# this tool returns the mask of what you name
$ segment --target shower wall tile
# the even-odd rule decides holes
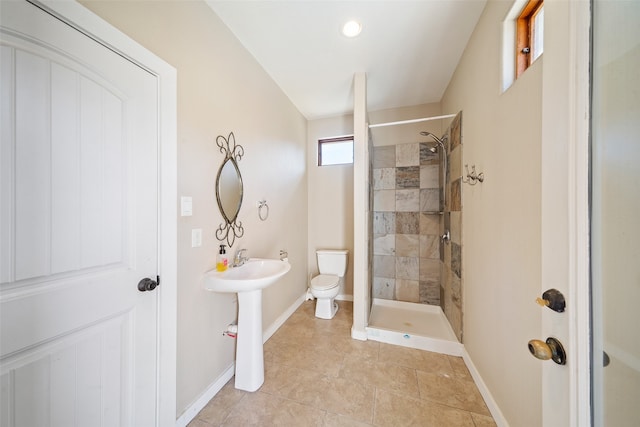
[[[454,275],[451,278],[451,284],[450,282],[451,290],[451,296],[453,304],[456,308],[460,310],[462,306],[461,283],[461,279]]]
[[[396,168],[381,168],[379,169],[373,169],[373,173],[374,190],[395,189],[396,183]]]
[[[374,262],[373,267],[373,276],[376,277],[395,278],[396,266],[396,256],[388,256],[374,255],[373,258]]]
[[[429,214],[421,213],[419,217],[419,234],[423,235],[428,234],[440,234],[440,215],[436,214]]]
[[[400,301],[411,302],[420,302],[419,283],[418,281],[414,280],[397,279],[396,282],[396,290],[395,288],[396,299]]]
[[[374,147],[373,152],[373,169],[382,168],[396,168],[396,150],[395,146],[384,146],[382,147]]]
[[[410,166],[406,167],[397,167],[395,173],[396,183],[396,188],[401,189],[416,188],[420,188],[421,171],[419,166]]]
[[[461,246],[455,243],[451,242],[450,244],[451,248],[451,268],[452,270],[458,278],[461,278],[461,267],[462,263],[461,258]]]
[[[443,227],[444,227],[442,231],[446,230],[450,230],[451,226],[451,213],[449,212],[445,212],[443,216]]]
[[[395,212],[374,212],[373,219],[373,234],[377,235],[388,234],[395,234],[396,229],[395,220]]]
[[[420,143],[420,165],[439,165],[439,153],[433,153],[429,150],[430,144],[424,143]]]
[[[444,257],[443,262],[446,267],[451,268],[452,252],[452,245],[450,242],[442,245],[444,248]]]
[[[461,138],[462,140],[461,129],[462,115],[463,114],[459,113],[452,122],[450,126],[450,149],[453,150],[457,147],[462,144]]]
[[[462,213],[459,211],[455,212],[451,212],[450,217],[450,223],[451,241],[460,245],[462,241],[461,230],[462,232]]]
[[[447,317],[454,332],[460,342],[463,342],[463,324],[462,311],[458,309],[452,309]]]
[[[433,305],[440,306],[440,281],[436,280],[429,280],[425,281],[419,281],[419,291],[420,303]]]
[[[419,257],[422,258],[436,259],[439,260],[440,250],[440,235],[420,235],[419,238]]]
[[[451,282],[451,274],[450,269],[444,266],[442,273],[441,285],[444,291],[443,293],[442,308],[448,320],[451,315],[453,307],[452,301]]]
[[[373,247],[373,251],[374,255],[395,255],[395,234],[388,234],[386,235],[381,235],[374,237]]]
[[[373,297],[378,298],[390,300],[395,300],[395,279],[380,277],[373,277]]]
[[[449,157],[449,178],[454,180],[462,177],[463,172],[462,171],[462,162],[461,158],[462,154],[462,148],[463,147],[459,146],[452,151]]]
[[[396,190],[396,194],[395,209],[398,212],[418,212],[420,205],[420,192],[425,190],[415,189],[409,190]]]
[[[451,187],[450,208],[451,211],[461,211],[462,206],[461,205],[461,179],[457,179],[451,183]]]
[[[438,165],[428,165],[424,166],[420,166],[420,189],[439,189],[439,183],[440,173]]]
[[[419,255],[420,244],[419,235],[403,234],[395,235],[395,255],[401,257],[418,257]]]
[[[396,234],[419,234],[420,226],[419,220],[420,216],[419,212],[396,212],[395,218],[396,226]]]
[[[395,260],[396,269],[395,276],[396,279],[419,280],[419,258],[413,257],[396,257]]]
[[[425,212],[436,212],[440,211],[440,198],[438,189],[420,189],[420,211]]]
[[[419,143],[411,143],[409,144],[400,144],[396,145],[396,167],[407,166],[420,166],[420,147]]]
[[[422,281],[434,280],[441,281],[441,262],[438,260],[424,258],[420,258],[419,269],[419,280]]]
[[[392,212],[396,210],[396,193],[395,195],[396,190],[374,190],[374,198],[373,205],[374,211],[381,211]]]
[[[446,157],[447,159],[447,167],[445,175],[445,181],[446,183],[450,183],[451,181],[451,174],[452,170],[451,165],[451,157],[448,153]]]
[[[461,337],[462,314],[461,245],[462,238],[461,193],[460,182],[454,182],[462,176],[462,154],[460,128],[460,119],[456,117],[457,131],[451,127],[447,130],[447,153],[431,153],[428,149],[430,143],[414,143],[377,147],[372,150],[372,186],[374,209],[372,225],[373,247],[373,297],[437,305],[443,308],[456,334]],[[441,156],[447,155],[448,164],[447,178],[441,183]],[[445,227],[450,230],[452,242],[447,244],[441,242],[440,237],[444,232]],[[424,213],[442,210],[446,210],[443,215]],[[447,201],[446,208],[442,201],[445,194]],[[457,132],[457,137],[451,134]]]

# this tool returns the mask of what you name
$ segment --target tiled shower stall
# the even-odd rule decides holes
[[[462,210],[461,201],[462,179],[462,155],[461,114],[459,112],[444,135],[447,160],[447,174],[443,183],[439,152],[433,153],[428,149],[436,144],[424,136],[425,142],[402,143],[373,147],[373,297],[383,299],[441,306],[457,337],[462,343],[462,229]],[[450,231],[451,240],[446,242],[441,239],[446,230]]]

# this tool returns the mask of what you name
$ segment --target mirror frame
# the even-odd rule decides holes
[[[244,233],[244,229],[241,222],[237,220],[242,205],[243,195],[243,183],[242,176],[239,169],[238,162],[244,154],[244,148],[235,142],[235,137],[232,131],[227,138],[221,135],[216,138],[216,143],[220,151],[225,156],[219,168],[216,179],[215,188],[216,197],[219,209],[224,219],[224,223],[220,225],[216,231],[216,238],[220,241],[226,240],[229,248],[231,248],[236,238],[242,237]],[[221,199],[220,190],[220,179],[223,169],[229,161],[234,167],[238,177],[240,189],[240,196],[237,208],[233,216],[225,212]]]

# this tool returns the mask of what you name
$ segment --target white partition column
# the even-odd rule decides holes
[[[353,258],[354,276],[353,291],[354,299],[353,310],[354,320],[352,328],[352,339],[367,340],[366,328],[370,310],[369,263],[368,239],[369,219],[369,170],[368,135],[366,91],[366,73],[360,72],[354,74],[354,166],[353,170],[354,176],[354,251]]]

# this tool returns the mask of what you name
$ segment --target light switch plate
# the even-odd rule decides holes
[[[182,196],[181,199],[181,216],[192,216],[193,213],[192,208],[192,197],[186,196]]]
[[[202,229],[192,229],[192,247],[198,247],[202,246]]]

